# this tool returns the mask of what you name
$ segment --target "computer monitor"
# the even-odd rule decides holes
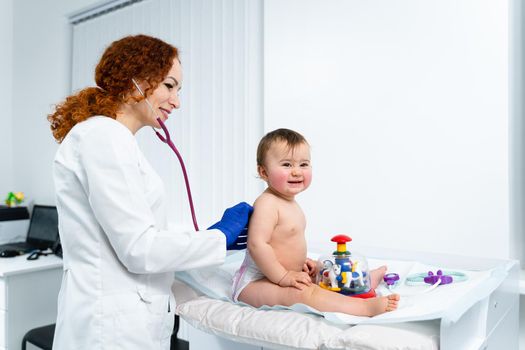
[[[54,206],[35,205],[32,211],[29,228],[26,241],[29,244],[37,247],[41,249],[51,248],[58,239],[59,235],[58,228],[58,215],[56,207]]]

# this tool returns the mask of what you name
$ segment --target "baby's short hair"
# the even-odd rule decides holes
[[[279,141],[284,142],[291,148],[295,148],[297,145],[304,144],[308,145],[308,143],[304,137],[299,133],[295,131],[285,128],[281,128],[267,133],[260,141],[257,150],[257,166],[263,166],[266,155],[272,144]]]

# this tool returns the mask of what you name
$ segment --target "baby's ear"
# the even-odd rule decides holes
[[[261,179],[265,180],[266,181],[268,177],[267,175],[266,168],[265,170],[264,166],[258,165],[257,168],[258,173]]]

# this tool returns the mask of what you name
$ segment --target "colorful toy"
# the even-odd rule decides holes
[[[321,258],[319,262],[321,267],[319,275],[318,284],[322,288],[350,296],[364,298],[376,297],[376,293],[371,287],[370,278],[366,258],[350,253],[345,245],[353,239],[345,235],[336,235],[330,240],[337,243],[337,249],[333,253],[332,257],[326,258]]]
[[[9,207],[15,207],[22,203],[25,197],[23,192],[19,192],[13,193],[14,192],[9,192],[5,200],[5,204]]]

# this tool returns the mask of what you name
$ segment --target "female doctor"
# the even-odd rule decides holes
[[[169,349],[174,317],[175,302],[171,290],[174,271],[223,264],[227,248],[232,248],[248,221],[252,208],[244,202],[226,210],[221,220],[212,226],[217,229],[197,232],[181,232],[167,229],[164,189],[163,184],[138,147],[134,134],[143,127],[160,127],[157,116],[164,122],[180,104],[178,93],[182,83],[182,72],[176,48],[158,39],[139,34],[115,41],[107,48],[96,68],[95,79],[97,86],[84,89],[64,100],[48,118],[54,138],[61,144],[54,160],[53,169],[63,257],[64,274],[58,301],[58,312],[53,350],[136,349]],[[147,100],[139,93],[140,88]]]

